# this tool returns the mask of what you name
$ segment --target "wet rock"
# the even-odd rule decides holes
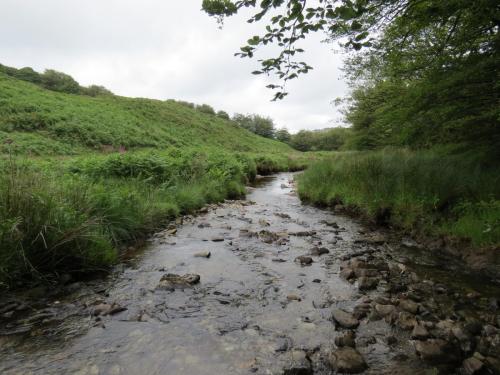
[[[316,234],[316,231],[298,231],[294,232],[289,232],[289,235],[293,236],[302,237],[312,236]]]
[[[209,258],[210,258],[211,254],[211,252],[209,251],[201,251],[203,252],[198,252],[193,255],[194,257]]]
[[[103,315],[106,312],[111,308],[111,305],[103,303],[95,306],[94,306],[92,314],[95,316]]]
[[[362,277],[358,279],[358,289],[364,291],[374,289],[376,288],[379,282],[380,281],[376,278],[370,277]]]
[[[484,364],[482,361],[475,357],[472,357],[465,359],[462,364],[462,373],[465,375],[474,375],[480,373],[480,371],[484,368]]]
[[[281,263],[286,262],[286,260],[281,258],[273,258],[272,261],[274,262]]]
[[[380,317],[385,317],[392,314],[396,311],[396,307],[393,305],[388,305],[376,304],[374,308],[375,308],[375,310]]]
[[[411,336],[412,339],[421,340],[425,340],[430,337],[430,335],[427,329],[421,324],[415,324],[415,325],[412,331]]]
[[[399,308],[403,310],[412,314],[417,314],[417,313],[419,309],[419,304],[407,299],[403,299],[399,301]]]
[[[289,219],[291,218],[290,215],[289,215],[285,213],[277,212],[279,213],[275,213],[275,215],[281,218],[285,219]]]
[[[355,343],[355,335],[354,331],[350,330],[346,332],[341,336],[337,336],[334,341],[336,346],[339,347],[350,347],[355,348],[356,344]]]
[[[349,313],[339,309],[336,309],[332,310],[332,319],[339,325],[344,328],[357,328],[359,325],[359,320],[355,318],[352,314]]]
[[[127,308],[119,305],[117,304],[112,304],[110,309],[102,314],[103,315],[114,315],[127,310]]]
[[[396,337],[392,335],[390,335],[386,337],[385,340],[386,343],[391,346],[397,344],[397,340],[398,341]]]
[[[283,371],[283,375],[312,375],[313,371],[311,363],[305,351],[298,350],[291,351],[287,360],[287,364]]]
[[[262,218],[258,220],[259,224],[259,225],[264,226],[270,226],[270,223],[264,219]]]
[[[315,283],[321,283],[321,280],[316,278],[317,279],[313,279],[312,282]]]
[[[285,184],[281,184],[280,186],[282,190],[283,189],[289,188],[289,186]]]
[[[200,276],[196,274],[189,274],[181,275],[166,273],[168,274],[163,275],[158,286],[159,289],[163,289],[172,290],[178,288],[190,287],[200,282]]]
[[[279,237],[276,233],[265,230],[261,230],[258,235],[260,240],[265,243],[271,244],[279,239]]]
[[[295,258],[295,261],[300,263],[302,265],[309,265],[313,263],[313,259],[311,257],[307,256],[299,256]]]
[[[333,370],[342,373],[359,373],[364,371],[368,367],[364,359],[359,352],[354,349],[350,347],[344,347],[333,351],[329,357],[329,363]]]
[[[387,240],[386,240],[385,236],[379,233],[375,233],[375,234],[364,236],[356,240],[355,239],[355,243],[364,243],[376,245],[380,245],[384,244]]]
[[[173,229],[166,230],[165,233],[166,236],[172,236],[176,234],[177,233],[177,229],[175,228],[171,228]]]
[[[288,295],[287,296],[287,300],[290,301],[296,301],[300,302],[302,300],[301,297],[295,294],[290,294]]]
[[[224,237],[220,236],[214,236],[216,237],[212,237],[211,240],[213,242],[222,242],[224,241]]]
[[[311,251],[311,255],[315,256],[319,256],[330,253],[330,252],[327,248],[323,247],[314,247]]]
[[[396,322],[399,327],[404,330],[413,330],[413,329],[417,323],[415,317],[411,314],[407,312],[400,312],[398,318]]]
[[[457,360],[456,350],[446,341],[441,339],[429,339],[425,341],[414,341],[415,349],[419,357],[424,360],[430,363],[437,364],[441,364],[453,362]]]
[[[211,227],[211,224],[207,222],[203,222],[199,224],[198,223],[198,228],[206,228]]]
[[[350,268],[343,268],[340,273],[340,277],[346,280],[350,280],[350,279],[354,278],[355,275],[353,270]]]
[[[370,313],[371,309],[371,305],[368,303],[362,303],[360,304],[355,306],[353,310],[353,316],[357,319],[359,320],[365,317]]]

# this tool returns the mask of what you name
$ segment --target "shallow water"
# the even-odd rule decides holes
[[[69,295],[50,301],[49,306],[57,311],[59,319],[47,326],[40,325],[23,336],[0,336],[0,373],[5,374],[228,374],[281,374],[291,363],[292,350],[299,349],[309,353],[316,374],[331,374],[324,360],[334,348],[334,338],[338,334],[330,318],[332,306],[350,309],[363,297],[355,286],[339,278],[339,264],[343,255],[366,248],[366,244],[354,242],[365,229],[352,219],[301,204],[289,181],[294,175],[285,173],[264,180],[247,195],[249,206],[238,201],[226,203],[178,226],[176,235],[161,235],[154,237],[144,251],[106,280],[86,283]],[[363,322],[357,330],[357,339],[375,338],[370,345],[357,345],[369,365],[368,374],[423,374],[428,368],[416,358],[406,334],[392,329],[382,321]],[[200,284],[187,288],[170,291],[157,289],[160,278],[167,272],[176,274],[195,273],[201,276]],[[316,231],[315,235],[301,236],[289,235],[282,244],[264,242],[259,237],[247,236],[247,231],[289,232]],[[105,317],[98,323],[91,314],[92,306],[102,301],[114,302],[128,309],[118,314]],[[308,254],[311,248],[319,243],[330,250],[329,254],[314,258],[312,266],[302,266],[293,260],[298,256]],[[389,347],[384,339],[389,333],[398,337],[399,344]],[[211,251],[210,259],[192,256],[199,251]],[[336,222],[340,229],[335,229],[324,222]],[[297,295],[300,301],[286,299],[291,294]],[[224,241],[211,241],[218,236]]]

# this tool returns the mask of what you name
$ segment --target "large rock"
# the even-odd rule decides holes
[[[344,347],[334,351],[330,354],[329,361],[330,365],[334,371],[341,373],[359,373],[364,371],[368,367],[364,359],[359,352],[354,349],[350,347]]]
[[[355,275],[354,271],[350,268],[345,267],[347,268],[343,268],[340,273],[340,277],[346,280],[348,280],[352,279]]]
[[[419,309],[419,304],[415,303],[415,302],[408,299],[401,299],[399,303],[399,308],[403,310],[412,314],[417,314],[417,313]]]
[[[200,276],[196,274],[189,274],[181,275],[167,273],[167,274],[163,275],[158,286],[159,289],[163,289],[172,290],[178,288],[183,288],[192,286],[200,282]]]
[[[345,331],[344,335],[335,337],[334,341],[336,346],[339,347],[350,347],[355,348],[355,335],[354,331],[350,330],[346,332]]]
[[[396,311],[396,307],[393,305],[388,304],[386,305],[380,304],[376,304],[375,306],[375,310],[380,317],[385,317],[392,314]]]
[[[292,350],[289,354],[288,362],[283,371],[283,375],[312,375],[313,371],[311,363],[305,352],[301,350]]]
[[[484,364],[482,361],[475,357],[471,357],[466,359],[465,359],[462,364],[462,368],[463,372],[464,375],[474,375],[480,373],[480,371],[484,368]]]
[[[313,261],[311,257],[307,256],[299,256],[295,258],[295,261],[300,263],[302,265],[309,265],[313,263]]]
[[[420,340],[424,340],[430,337],[430,335],[427,329],[421,324],[416,324],[413,329],[411,334],[411,338],[414,339]]]
[[[457,359],[456,351],[447,341],[440,339],[429,339],[425,341],[415,341],[415,349],[420,358],[430,363],[435,364],[441,364],[455,362]]]
[[[351,314],[342,310],[338,309],[334,309],[332,312],[332,319],[339,325],[344,328],[357,328],[359,325],[359,320],[357,319]]]
[[[375,289],[380,281],[376,278],[370,277],[362,277],[358,279],[358,289],[361,290],[368,290]]]

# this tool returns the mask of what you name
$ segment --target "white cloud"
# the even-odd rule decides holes
[[[249,74],[259,66],[256,61],[238,58],[233,56],[248,37],[259,33],[263,25],[246,24],[244,15],[227,20],[223,29],[218,29],[215,21],[201,11],[201,0],[174,1],[170,0],[44,0],[1,0],[0,5],[0,63],[17,67],[30,66],[38,70],[53,68],[70,74],[82,84],[100,84],[121,95],[147,97],[161,99],[173,98],[208,104],[228,112],[257,113],[273,117],[279,126],[286,126],[292,131],[330,126],[340,116],[330,102],[347,91],[345,84],[340,78],[341,56],[332,53],[330,45],[320,44],[322,36],[318,35],[303,43],[307,52],[303,58],[315,67],[312,72],[288,86],[290,94],[284,101],[270,102],[273,93],[264,87],[270,79]],[[264,57],[272,51],[263,51]]]

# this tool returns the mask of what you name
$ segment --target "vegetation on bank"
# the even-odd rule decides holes
[[[413,234],[450,235],[457,238],[470,239],[475,246],[500,245],[500,168],[497,163],[486,163],[477,155],[452,154],[435,151],[387,150],[364,152],[341,152],[314,164],[299,177],[298,190],[301,198],[312,203],[331,207],[340,204],[352,209],[358,210],[379,223],[392,225],[407,230]]]
[[[62,273],[79,273],[106,268],[120,258],[121,250],[150,233],[164,228],[169,221],[182,214],[191,213],[208,203],[243,196],[245,184],[259,174],[266,174],[278,171],[303,169],[311,156],[296,152],[284,143],[260,137],[236,125],[220,114],[214,114],[203,106],[190,106],[183,102],[125,98],[111,95],[94,97],[51,91],[0,73],[0,285],[10,285],[34,278],[56,278]]]

